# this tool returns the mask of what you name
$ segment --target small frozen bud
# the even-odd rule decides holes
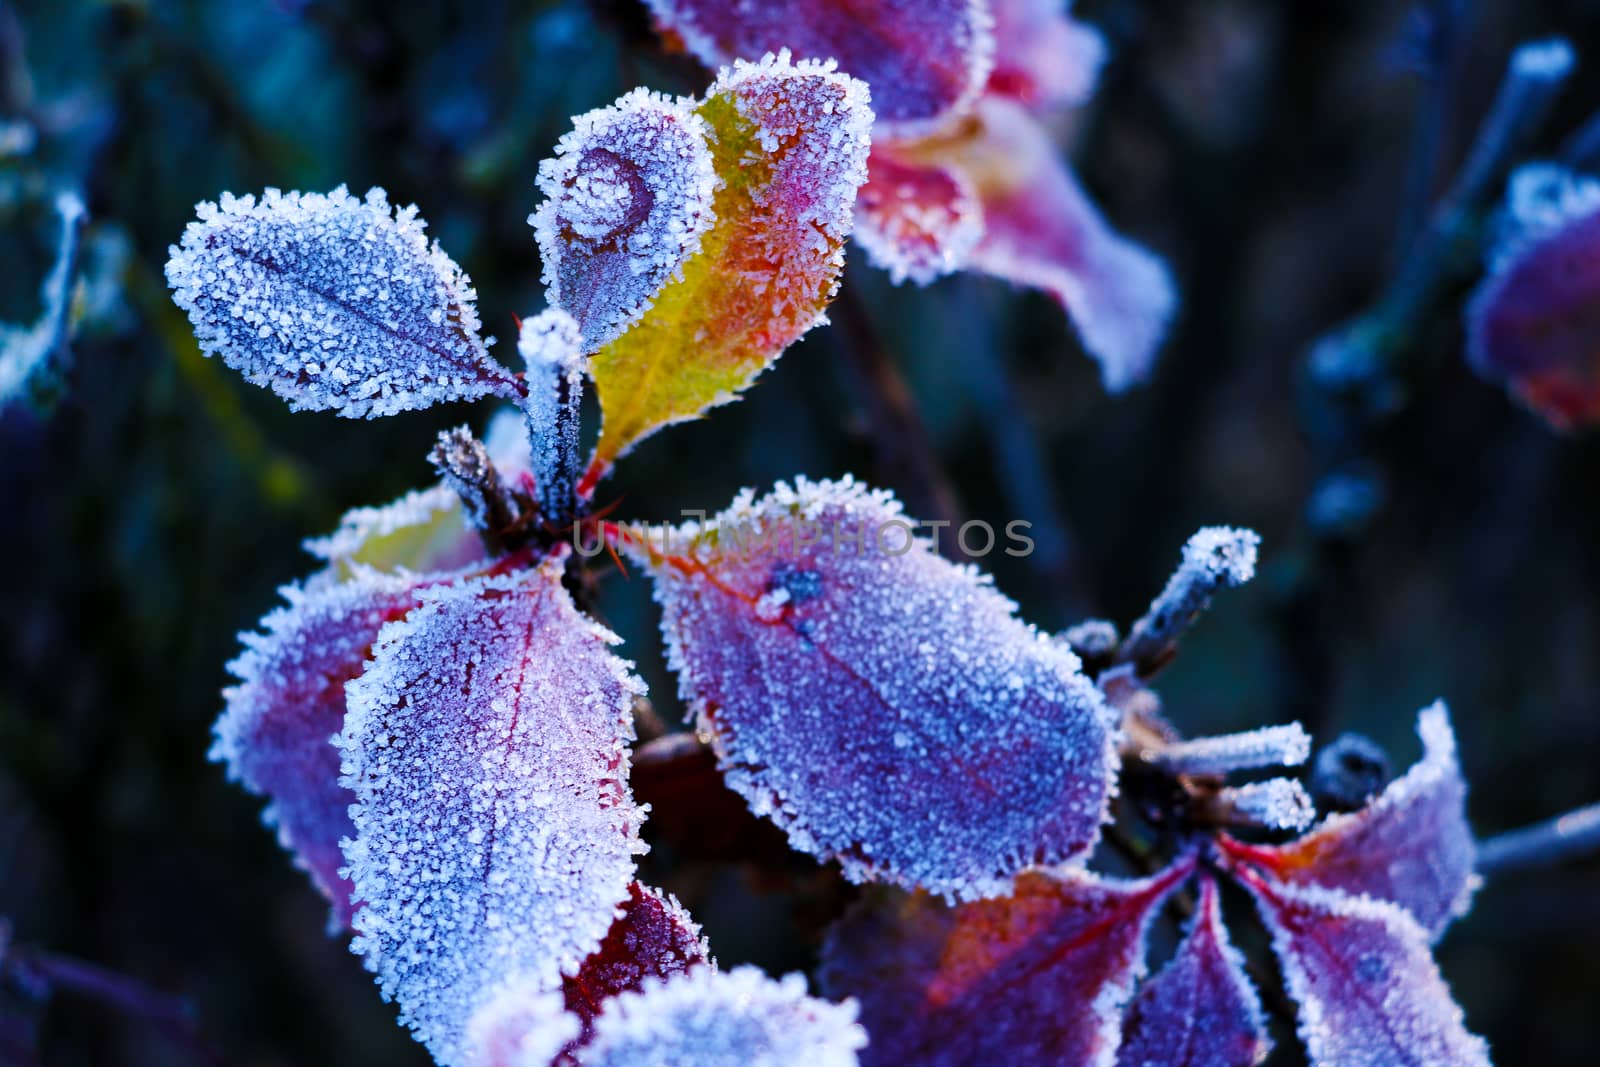
[[[1358,733],[1345,733],[1318,753],[1310,781],[1311,792],[1321,808],[1334,811],[1357,811],[1385,787],[1392,775],[1389,757],[1375,742]]]

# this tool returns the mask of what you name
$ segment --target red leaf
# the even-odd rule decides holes
[[[1253,1067],[1265,1059],[1270,1049],[1256,993],[1243,969],[1243,958],[1230,943],[1223,925],[1216,883],[1208,876],[1203,879],[1198,910],[1189,931],[1172,960],[1152,978],[1145,982],[1128,1010],[1117,1062],[1120,1067]]]
[[[1150,879],[1133,882],[1105,879],[1071,868],[1032,870],[1018,877],[1014,896],[949,907],[923,894],[865,904],[838,922],[825,944],[822,981],[829,994],[857,996],[870,1040],[863,1062],[923,1067],[988,1063],[1111,1065],[1120,1039],[1122,1010],[1143,970],[1147,928],[1165,897],[1193,872],[1194,860],[1188,857]]]
[[[987,5],[974,0],[774,0],[756,4],[735,0],[647,0],[660,28],[678,37],[692,54],[713,69],[736,59],[752,60],[787,47],[797,58],[836,59],[841,70],[870,84],[879,135],[905,136],[926,133],[967,108],[984,87],[992,62],[993,42]]]
[[[1399,905],[1311,885],[1280,884],[1236,864],[1234,872],[1254,896],[1282,967],[1286,988],[1299,1007],[1299,1033],[1315,1067],[1366,1065],[1389,1067],[1489,1067],[1488,1049],[1481,1039],[1469,1033],[1429,950],[1426,931]]]
[[[891,496],[846,481],[781,485],[759,502],[747,493],[715,520],[674,531],[666,544],[634,547],[655,576],[669,655],[685,697],[720,758],[729,786],[785,829],[796,849],[839,862],[852,880],[880,879],[963,898],[1004,893],[1016,871],[1030,864],[1063,862],[1084,855],[1098,838],[1117,766],[1109,712],[1071,653],[1014,617],[1015,607],[974,570],[950,564],[917,539]]]
[[[444,1065],[463,1062],[468,1020],[510,986],[539,993],[555,990],[599,947],[629,894],[640,820],[626,786],[632,703],[642,687],[607,647],[617,639],[578,613],[562,585],[559,555],[535,569],[427,589],[408,618],[383,628],[367,672],[347,688],[348,710],[340,739],[356,834],[344,847],[362,909],[355,915],[355,950],[366,956],[386,995],[400,1002],[401,1017]]]
[[[371,647],[384,623],[404,616],[415,605],[418,584],[432,580],[412,575],[389,576],[362,569],[350,581],[285,587],[280,591],[288,603],[261,620],[265,632],[241,634],[246,650],[228,666],[240,683],[224,691],[227,706],[215,726],[211,758],[226,763],[230,777],[269,801],[262,817],[333,906],[332,923],[347,927],[353,911],[350,882],[338,873],[345,861],[338,842],[354,832],[347,810],[355,796],[340,784],[340,754],[330,740],[341,730],[345,716],[345,683],[363,673]]]
[[[1463,810],[1466,788],[1457,759],[1456,746],[1445,705],[1437,703],[1421,712],[1417,728],[1426,748],[1422,759],[1365,807],[1353,813],[1332,815],[1307,835],[1280,846],[1253,846],[1223,838],[1224,850],[1270,871],[1276,879],[1295,884],[1314,884],[1391,901],[1405,907],[1436,939],[1454,918],[1465,913],[1479,880],[1475,874],[1476,847]]]
[[[629,897],[623,904],[623,914],[616,919],[597,950],[586,959],[577,973],[564,979],[562,987],[566,1008],[583,1020],[583,1034],[567,1049],[569,1053],[592,1038],[594,1018],[603,1010],[605,1000],[620,993],[639,990],[647,977],[667,978],[707,962],[710,954],[697,925],[676,900],[636,881],[629,888]]]

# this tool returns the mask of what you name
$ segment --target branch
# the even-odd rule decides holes
[[[1531,826],[1507,832],[1480,842],[1476,869],[1485,876],[1552,867],[1600,852],[1600,803],[1595,803]]]
[[[1177,641],[1209,605],[1216,591],[1248,582],[1254,573],[1259,536],[1250,530],[1225,527],[1205,527],[1195,533],[1185,545],[1181,563],[1143,617],[1134,624],[1115,657],[1114,663],[1132,663],[1143,678],[1156,673],[1175,655]]]

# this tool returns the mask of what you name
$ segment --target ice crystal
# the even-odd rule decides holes
[[[1253,1067],[1264,1060],[1271,1048],[1256,991],[1245,972],[1243,956],[1232,946],[1224,929],[1216,884],[1207,876],[1202,882],[1198,908],[1189,931],[1174,956],[1163,969],[1144,984],[1127,1011],[1122,1045],[1116,1060],[1118,1067]]]
[[[1466,785],[1461,773],[1447,710],[1441,701],[1420,712],[1417,730],[1424,743],[1424,757],[1369,804],[1354,813],[1330,815],[1313,832],[1282,846],[1250,848],[1247,856],[1286,882],[1320,885],[1402,904],[1434,938],[1456,917],[1466,913],[1479,879],[1474,874],[1476,847],[1464,813]]]
[[[925,285],[963,266],[983,233],[983,212],[970,181],[959,171],[947,168],[915,166],[898,161],[890,152],[877,151],[869,159],[869,182],[863,186],[857,200],[855,237],[875,265],[888,271],[896,284],[908,279]]]
[[[557,143],[555,157],[541,165],[537,184],[547,198],[529,218],[542,255],[548,304],[570,313],[579,325],[586,351],[594,351],[617,336],[646,311],[657,294],[699,248],[703,235],[713,222],[712,198],[717,185],[706,124],[689,105],[639,88],[610,106],[574,118],[574,128]]]
[[[773,1067],[852,1067],[867,1037],[856,1023],[854,1004],[831,1004],[806,995],[805,980],[797,973],[773,980],[754,967],[744,966],[723,973],[704,966],[672,979],[648,979],[639,992],[624,993],[610,1002],[596,1021],[595,1040],[580,1052],[579,1061],[585,1067]]]
[[[678,37],[692,54],[711,67],[785,48],[801,58],[834,59],[843,71],[868,83],[872,90],[880,134],[903,136],[925,134],[966,109],[983,89],[993,63],[993,38],[988,4],[982,0],[871,0],[865,4],[840,0],[781,0],[759,4],[735,0],[647,0],[660,26]]]
[[[1243,584],[1253,578],[1260,536],[1246,528],[1205,527],[1193,534],[1184,547],[1180,564],[1147,612],[1133,625],[1125,646],[1125,657],[1134,661],[1157,660],[1171,647],[1176,639],[1210,603],[1212,597],[1217,591]]]
[[[269,801],[262,817],[333,906],[333,924],[347,926],[353,911],[350,882],[338,872],[344,863],[339,841],[353,830],[347,809],[354,796],[340,784],[340,756],[332,741],[345,719],[345,683],[362,673],[371,647],[384,623],[403,616],[416,602],[419,579],[413,576],[384,576],[361,568],[349,581],[321,583],[308,589],[288,585],[281,590],[287,604],[262,619],[263,632],[240,634],[245,651],[228,666],[240,683],[224,691],[226,706],[215,726],[211,758],[226,764],[229,777]]]
[[[1489,274],[1467,307],[1468,357],[1475,369],[1490,380],[1508,380],[1521,398],[1560,429],[1600,420],[1600,291],[1600,182],[1548,164],[1525,167],[1513,177],[1499,240],[1493,249]]]
[[[1111,794],[1116,760],[1109,712],[1070,651],[1015,618],[1013,605],[974,569],[946,562],[919,538],[893,498],[847,480],[782,484],[758,501],[748,490],[714,521],[686,526],[640,552],[653,569],[669,655],[683,694],[720,757],[730,787],[785,829],[796,849],[840,861],[850,879],[880,879],[966,899],[1003,892],[1020,867],[1080,858],[1095,842]]]
[[[509,983],[473,1014],[468,1024],[464,1064],[468,1067],[549,1067],[580,1034],[580,1019],[564,1009],[562,994],[543,989],[531,981]]]
[[[1315,1067],[1488,1067],[1490,1061],[1484,1041],[1466,1031],[1461,1009],[1456,1005],[1429,951],[1426,931],[1402,908],[1387,902],[1309,885],[1286,885],[1245,872],[1240,879],[1251,890],[1282,967],[1285,985],[1299,1007],[1298,1030]]]
[[[1309,755],[1311,739],[1299,722],[1287,725],[1264,727],[1242,733],[1204,737],[1165,746],[1151,755],[1154,762],[1172,774],[1225,775],[1233,771],[1303,764]]]
[[[406,1022],[444,1065],[463,1063],[466,1021],[507,983],[526,982],[536,989],[554,989],[598,947],[629,893],[640,818],[625,787],[632,700],[643,689],[607,647],[616,639],[580,615],[561,586],[559,555],[535,570],[481,577],[427,590],[411,616],[382,630],[366,674],[347,687],[348,713],[340,739],[345,785],[357,795],[351,811],[356,833],[344,846],[360,909],[355,944]]]
[[[430,247],[414,206],[392,212],[383,190],[374,188],[358,200],[341,186],[328,195],[267,190],[261,198],[224,194],[219,205],[202,201],[179,246],[172,246],[166,272],[176,303],[187,312],[202,351],[220,356],[251,383],[270,388],[296,409],[332,410],[349,417],[381,416],[451,400],[518,396],[519,384],[511,373],[492,360],[479,336],[474,293],[466,276],[435,244]]]
[[[1221,790],[1217,799],[1235,824],[1274,830],[1301,830],[1311,825],[1316,815],[1315,806],[1310,796],[1298,781],[1284,778],[1273,778]]]
[[[566,312],[551,309],[521,323],[518,348],[527,365],[528,396],[524,402],[529,439],[534,443],[534,477],[541,513],[547,522],[563,523],[575,504],[575,481],[583,463],[579,454],[580,409],[585,371],[578,325]]]
[[[865,85],[839,73],[831,62],[793,61],[786,50],[753,63],[739,62],[721,72],[698,111],[711,129],[714,166],[720,183],[714,198],[715,222],[679,278],[661,290],[647,315],[592,357],[591,365],[604,417],[595,460],[602,470],[641,439],[662,426],[698,416],[709,407],[730,401],[791,344],[819,322],[839,283],[857,190],[865,179],[872,116]]]
[[[948,907],[921,893],[895,901],[869,899],[834,926],[824,947],[823,981],[828,993],[856,995],[870,1039],[865,1063],[911,1067],[1050,1063],[1111,1067],[1120,1040],[1123,1009],[1143,971],[1147,931],[1163,900],[1194,868],[1187,859],[1142,882],[1107,879],[1069,868],[1028,871],[1018,877],[1014,896]]]
[[[1106,43],[1097,31],[1070,17],[1071,0],[992,0],[997,61],[989,80],[989,91],[1010,96],[1032,107],[1084,104],[1092,92],[1106,58]]]

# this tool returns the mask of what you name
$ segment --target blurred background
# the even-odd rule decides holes
[[[1451,702],[1478,832],[1492,834],[1600,798],[1600,440],[1558,436],[1464,366],[1459,311],[1470,268],[1404,342],[1403,359],[1359,413],[1309,380],[1304,357],[1315,338],[1368,305],[1391,278],[1401,240],[1459,163],[1516,42],[1559,32],[1574,42],[1580,69],[1530,149],[1549,154],[1600,102],[1600,4],[1576,0],[1458,3],[1085,0],[1074,9],[1108,36],[1114,54],[1093,104],[1060,120],[1062,143],[1112,223],[1168,257],[1184,294],[1181,318],[1148,385],[1111,398],[1054,303],[975,276],[898,289],[853,254],[835,324],[795,346],[742,401],[645,442],[601,491],[628,518],[674,521],[682,508],[719,509],[741,486],[850,472],[900,491],[913,512],[1034,522],[1040,553],[986,561],[1029,619],[1055,630],[1089,614],[1130,622],[1166,580],[1185,538],[1202,523],[1249,524],[1264,536],[1261,576],[1217,604],[1158,685],[1177,725],[1196,734],[1301,718],[1321,742],[1356,729],[1383,743],[1400,769],[1416,758],[1415,711],[1438,696]],[[0,908],[16,944],[85,960],[192,1003],[206,1049],[103,999],[0,988],[1,1060],[36,1039],[43,1064],[426,1064],[341,939],[324,934],[325,906],[258,822],[259,801],[228,785],[205,751],[237,640],[313,562],[299,547],[351,506],[381,503],[432,477],[424,458],[438,429],[491,414],[465,407],[365,422],[298,414],[199,353],[161,275],[196,201],[266,188],[386,187],[393,202],[412,202],[477,284],[485,329],[505,339],[543,300],[529,214],[537,166],[576,113],[605,105],[633,85],[697,93],[710,78],[688,59],[663,55],[637,0],[403,5],[381,2],[35,2],[0,5],[0,321],[33,323],[56,248],[55,192],[76,188],[88,206],[76,357],[52,396],[0,410]],[[1496,880],[1439,949],[1445,975],[1501,1065],[1591,1063],[1599,1045],[1600,861]],[[814,949],[770,888],[734,868],[663,880],[701,919],[721,962],[807,967]],[[671,724],[681,719],[646,582],[604,570],[599,603]],[[898,381],[909,388],[910,408],[885,407]]]

